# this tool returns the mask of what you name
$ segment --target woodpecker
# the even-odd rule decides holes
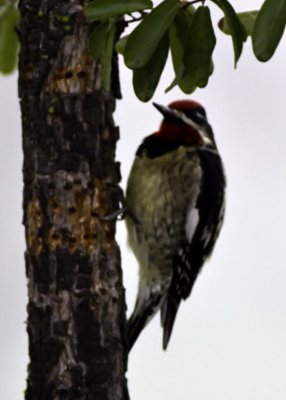
[[[163,116],[163,120],[158,131],[146,137],[138,149],[128,180],[126,194],[127,213],[126,220],[128,235],[128,242],[139,264],[139,278],[138,293],[134,310],[128,321],[128,333],[129,349],[131,349],[142,330],[155,314],[160,310],[163,333],[163,350],[167,348],[176,316],[181,300],[185,300],[191,293],[194,284],[205,261],[211,254],[222,225],[224,215],[225,179],[223,164],[217,148],[212,129],[208,122],[205,109],[198,103],[192,100],[177,100],[166,106],[152,103]]]

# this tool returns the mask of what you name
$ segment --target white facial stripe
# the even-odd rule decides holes
[[[201,126],[197,124],[191,119],[186,116],[185,113],[181,112],[177,110],[172,110],[177,117],[179,118],[188,125],[195,129],[200,135],[202,140],[205,145],[211,145],[212,143],[210,139],[206,134],[205,130]]]
[[[196,123],[186,116],[186,114],[180,111],[176,110],[172,110],[178,118],[179,118],[187,124],[191,126],[198,131],[200,130],[200,127]]]

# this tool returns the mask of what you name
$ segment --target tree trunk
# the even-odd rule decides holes
[[[101,88],[101,68],[91,56],[88,50],[88,28],[78,0],[20,0],[21,21],[19,31],[21,46],[19,69],[19,92],[22,115],[24,162],[24,221],[26,236],[26,271],[28,282],[28,329],[30,362],[28,369],[26,400],[75,399],[126,400],[128,396],[125,381],[126,360],[125,319],[125,303],[120,264],[120,252],[115,240],[115,221],[107,222],[102,217],[113,213],[118,207],[118,193],[116,189],[120,178],[119,166],[115,161],[115,147],[119,131],[114,125],[112,114],[115,107],[115,97],[119,92],[117,68],[112,71],[113,90],[108,93]]]

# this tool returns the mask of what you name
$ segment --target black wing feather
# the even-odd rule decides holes
[[[130,351],[137,339],[143,329],[147,323],[150,314],[148,310],[143,310],[142,314],[137,315],[133,314],[128,321],[127,325],[128,339],[128,351]]]

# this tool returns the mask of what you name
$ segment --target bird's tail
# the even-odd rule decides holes
[[[148,310],[145,310],[139,313],[135,309],[128,321],[127,325],[128,335],[128,351],[130,351],[135,343],[138,337],[145,326],[148,322],[148,314],[149,316]]]
[[[163,329],[163,349],[166,350],[170,339],[175,320],[180,303],[181,299],[178,297],[172,296],[169,292],[165,300],[162,305],[161,310],[161,325]]]
[[[151,302],[144,305],[144,307],[139,307],[135,306],[135,309],[128,321],[127,325],[128,337],[128,351],[130,351],[144,327],[146,326],[156,313],[160,306],[159,301],[155,303]]]
[[[134,310],[128,321],[127,325],[128,335],[129,351],[130,351],[137,339],[141,332],[144,328],[149,322],[160,308],[162,304],[163,296],[164,292],[160,286],[158,291],[158,286],[146,285],[141,282],[141,286],[139,288],[138,295],[135,306]]]

